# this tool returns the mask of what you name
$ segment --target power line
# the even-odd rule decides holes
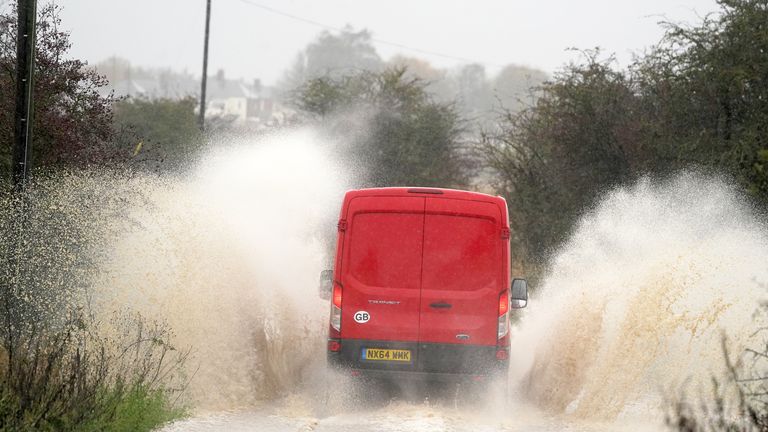
[[[372,37],[371,41],[377,44],[390,46],[422,54],[473,64],[480,64],[486,66],[502,68],[504,65],[482,62],[467,58],[414,47],[399,43]],[[342,33],[345,29],[323,23],[278,10],[274,8],[249,0],[240,0],[241,2],[261,9],[271,13],[277,15],[327,30]]]

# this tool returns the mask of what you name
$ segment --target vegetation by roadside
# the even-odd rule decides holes
[[[527,76],[539,82],[546,77],[538,70],[508,69],[490,84],[480,65],[467,65],[450,85],[421,80],[415,66],[425,75],[442,73],[411,59],[392,67],[378,57],[368,32],[347,30],[338,37],[325,32],[298,60],[288,77],[294,104],[309,121],[341,141],[354,163],[366,165],[359,183],[366,186],[415,185],[466,188],[478,184],[478,175],[509,202],[515,260],[525,262],[520,272],[536,275],[582,215],[604,191],[648,174],[661,177],[682,169],[712,170],[731,176],[758,207],[768,208],[768,4],[765,0],[719,0],[720,10],[695,26],[668,24],[665,37],[624,70],[599,51],[584,51],[582,61],[567,66],[531,92],[530,105],[521,109],[519,88],[503,93]],[[176,353],[163,332],[146,340],[144,334],[106,340],[87,312],[55,302],[44,307],[26,302],[25,296],[37,297],[38,280],[6,281],[4,339],[0,358],[0,427],[23,430],[145,430],[181,414],[173,402],[176,394],[157,370],[173,370],[184,361],[168,363],[167,353]],[[204,142],[195,124],[195,100],[120,100],[99,92],[106,81],[79,60],[67,60],[68,35],[58,30],[57,6],[49,5],[40,10],[35,99],[36,104],[34,158],[37,168],[119,163],[155,170],[184,165]],[[14,83],[9,73],[0,75],[0,160],[0,175],[8,179]],[[495,85],[509,110],[471,144],[462,115],[481,117],[493,95]],[[0,16],[0,70],[14,70],[15,16]],[[669,424],[685,431],[715,429],[682,402],[669,417]],[[765,429],[765,403],[738,389],[741,411],[755,428]],[[78,262],[63,260],[61,269],[39,259],[40,271],[70,283],[81,275]],[[60,245],[82,248],[75,238],[89,229],[87,216],[62,226],[72,230]],[[742,390],[745,380],[763,381],[734,366],[731,384]],[[429,93],[436,89],[461,96],[460,106]],[[336,67],[352,57],[362,70]],[[740,430],[723,419],[717,429]],[[715,404],[715,418],[724,418],[725,409]],[[141,329],[147,325],[140,320],[124,328]],[[127,348],[136,356],[113,357]],[[52,238],[66,229],[50,226]],[[715,383],[715,401],[724,385]],[[10,287],[23,285],[26,290],[14,293]],[[34,310],[34,321],[23,317]]]
[[[578,219],[604,191],[647,175],[664,176],[682,169],[713,171],[732,177],[759,207],[768,207],[768,114],[768,81],[764,80],[768,68],[765,53],[768,49],[768,3],[763,0],[720,0],[720,11],[706,17],[700,25],[691,27],[666,23],[667,35],[626,70],[615,68],[614,62],[597,51],[584,51],[581,62],[567,65],[549,81],[536,89],[537,98],[531,106],[519,112],[508,112],[499,120],[498,127],[481,135],[479,147],[493,173],[491,177],[494,187],[510,204],[516,254],[527,258],[533,268],[544,265],[552,250],[563,242]]]
[[[115,191],[123,181],[108,182],[94,171],[90,177],[57,171],[46,175],[41,173],[32,180],[23,194],[0,194],[0,226],[5,227],[0,242],[0,347],[0,430],[133,431],[150,430],[185,413],[180,396],[186,383],[184,365],[190,351],[173,346],[173,332],[161,322],[151,321],[131,311],[129,306],[106,304],[107,289],[99,279],[98,267],[108,259],[108,246],[124,228],[120,223],[104,223],[108,220],[131,222],[125,208],[128,199],[142,200],[140,191]]]
[[[122,335],[107,337],[98,335],[97,323],[82,313],[71,314],[61,325],[52,326],[36,323],[19,332],[6,327],[0,352],[0,429],[12,431],[150,431],[167,422],[183,416],[186,410],[177,403],[179,390],[166,387],[169,375],[178,373],[186,354],[179,355],[168,343],[167,330],[160,327],[147,329],[146,324],[139,316],[127,321],[123,320],[123,325],[130,325]]]
[[[115,135],[114,147],[119,148],[122,160],[136,168],[159,172],[182,169],[192,160],[203,145],[203,135],[198,125],[195,110],[198,101],[191,97],[178,100],[164,99],[130,98],[116,101],[113,106],[113,124]]]
[[[695,389],[692,393],[690,388],[671,389],[672,393],[668,398],[668,403],[664,422],[671,428],[680,432],[759,431],[768,430],[768,411],[766,407],[768,400],[768,389],[764,372],[768,358],[768,344],[756,349],[749,349],[734,358],[727,348],[727,338],[723,335],[722,350],[727,371],[725,377],[712,377],[710,389]]]
[[[71,166],[82,166],[99,161],[115,160],[115,149],[111,144],[113,136],[111,104],[115,101],[113,95],[102,95],[99,90],[106,85],[105,79],[87,67],[83,61],[71,58],[66,54],[70,47],[69,35],[61,29],[60,6],[43,3],[38,11],[33,105],[35,109],[33,128],[32,157],[36,167]],[[17,32],[15,8],[13,4],[0,15],[0,78],[0,178],[7,182],[10,175],[10,152],[14,134],[16,45]]]
[[[425,89],[426,83],[417,78],[408,77],[404,68],[395,68],[377,72],[362,71],[337,78],[323,77],[309,80],[294,93],[294,102],[298,108],[309,115],[309,121],[344,143],[345,157],[351,164],[363,164],[365,176],[358,181],[366,186],[407,186],[411,185],[453,187],[467,186],[471,173],[465,146],[461,139],[461,121],[453,105],[434,101]]]

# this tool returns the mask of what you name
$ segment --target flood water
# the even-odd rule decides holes
[[[94,231],[94,236],[107,236],[97,243],[98,267],[88,280],[93,308],[104,314],[128,307],[173,328],[175,346],[192,348],[183,402],[190,405],[193,417],[165,427],[166,431],[295,430],[299,431],[464,430],[659,430],[670,398],[686,392],[698,395],[708,390],[711,376],[725,373],[721,340],[727,334],[729,351],[734,358],[747,346],[759,346],[763,335],[754,333],[764,318],[755,312],[765,296],[768,278],[768,229],[727,181],[687,172],[662,181],[646,179],[606,193],[600,202],[586,213],[564,246],[553,253],[550,266],[512,330],[509,396],[491,393],[470,400],[452,388],[379,393],[374,385],[328,375],[324,358],[327,306],[316,294],[318,273],[328,266],[337,215],[344,190],[354,186],[356,168],[334,158],[329,146],[308,130],[222,146],[203,157],[198,167],[181,176],[121,175],[105,172],[67,178],[80,191],[98,191],[103,212],[71,205],[72,193],[48,196],[50,212],[89,211],[108,229]]]

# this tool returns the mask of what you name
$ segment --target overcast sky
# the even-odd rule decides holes
[[[632,52],[637,52],[659,40],[663,32],[657,23],[663,19],[696,23],[704,14],[718,10],[714,0],[464,0],[212,0],[212,8],[209,74],[224,68],[228,77],[259,78],[266,84],[273,84],[291,63],[298,51],[312,41],[323,28],[308,21],[336,28],[351,24],[355,29],[368,28],[380,42],[375,46],[385,59],[397,53],[424,58],[439,67],[450,67],[472,62],[484,64],[491,75],[503,64],[513,63],[536,67],[552,72],[574,56],[568,47],[589,48],[598,46],[616,54],[621,66],[630,62]],[[94,63],[114,55],[126,58],[138,66],[167,67],[200,75],[204,26],[205,0],[55,0],[62,8],[63,27],[71,32],[72,56]],[[434,55],[392,46],[386,42],[447,56]]]

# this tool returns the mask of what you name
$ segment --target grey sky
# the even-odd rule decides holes
[[[499,0],[377,0],[213,0],[209,73],[223,68],[229,77],[260,78],[267,84],[273,84],[291,63],[298,51],[315,38],[322,28],[264,10],[249,3],[255,3],[309,20],[335,27],[352,26],[371,30],[375,38],[420,49],[472,60],[486,65],[489,74],[496,72],[499,65],[514,63],[537,67],[551,72],[576,55],[567,47],[589,48],[601,45],[607,52],[615,52],[622,66],[629,62],[632,54],[658,41],[664,31],[656,23],[663,19],[695,23],[706,13],[717,10],[716,0],[541,0],[537,1]],[[124,57],[139,66],[167,67],[200,75],[201,64],[205,0],[56,0],[62,7],[63,27],[71,32],[72,55],[93,63],[114,55]],[[377,43],[378,52],[386,59],[397,53],[424,58],[436,66],[445,67],[460,65],[462,61],[424,54]]]

